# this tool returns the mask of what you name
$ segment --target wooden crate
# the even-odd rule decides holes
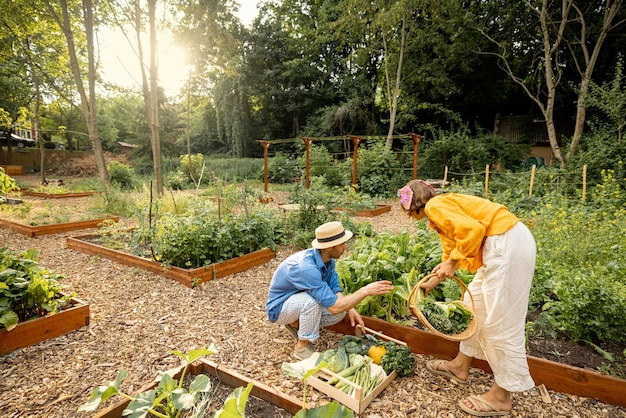
[[[394,380],[397,375],[395,370],[391,373],[365,397],[363,395],[363,388],[325,368],[323,368],[307,379],[307,384],[311,386],[359,414],[361,414],[372,401]],[[355,388],[354,397],[347,394],[334,386],[329,384],[328,381],[333,378],[337,378]],[[366,328],[367,333],[376,335],[380,340],[392,341],[398,344],[407,345],[405,342],[389,337],[379,332]]]

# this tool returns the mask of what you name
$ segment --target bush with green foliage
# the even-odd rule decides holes
[[[403,171],[400,163],[391,149],[386,146],[384,141],[377,140],[377,141],[364,142],[364,146],[360,146],[358,152],[358,161],[357,174],[360,192],[371,196],[384,197],[390,197],[396,195],[397,189],[391,187],[393,178]]]
[[[189,181],[193,180],[198,183],[203,167],[204,161],[204,157],[202,153],[198,153],[193,155],[186,154],[179,156],[180,164],[179,171],[188,178]],[[206,172],[202,173],[203,177],[209,174],[205,171]]]
[[[133,168],[128,165],[122,163],[118,161],[111,161],[107,166],[109,177],[111,184],[117,186],[123,190],[132,190],[135,186],[135,173]]]
[[[490,133],[482,134],[478,136],[472,136],[467,129],[451,132],[439,131],[437,136],[432,139],[428,139],[420,150],[419,162],[421,178],[443,178],[445,167],[448,166],[448,179],[460,179],[467,174],[484,172],[487,165],[493,166],[497,164],[501,170],[517,170],[521,168],[526,156],[529,152],[529,145],[512,143],[501,137]]]
[[[300,178],[302,173],[299,167],[297,159],[289,157],[288,155],[278,151],[274,156],[269,159],[268,164],[268,175],[270,183],[292,183],[296,178]]]
[[[166,175],[165,180],[165,185],[169,188],[173,190],[183,190],[189,187],[191,184],[190,178],[188,174],[186,174],[179,170],[170,172]]]
[[[347,167],[344,163],[336,162],[333,156],[324,145],[311,145],[309,158],[310,162],[310,177],[323,177],[325,185],[329,187],[340,186],[350,184],[351,176],[351,167]],[[299,167],[306,168],[306,155],[300,155],[297,160]]]

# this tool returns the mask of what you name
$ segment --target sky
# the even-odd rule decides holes
[[[120,31],[107,30],[98,35],[101,46],[101,55],[103,79],[107,82],[114,83],[123,87],[139,89],[141,85],[141,74],[138,60],[127,40]],[[158,32],[159,82],[168,96],[175,96],[185,83],[189,69],[185,64],[185,56],[182,50],[176,46],[171,35],[167,32]],[[258,13],[257,4],[261,0],[235,0],[241,5],[240,10],[237,14],[243,24],[250,25]],[[147,36],[144,44],[149,45]]]

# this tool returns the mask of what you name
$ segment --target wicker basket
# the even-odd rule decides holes
[[[418,307],[418,302],[425,297],[424,290],[419,287],[437,274],[433,273],[424,277],[413,287],[408,300],[408,306],[411,312],[432,332],[446,339],[454,341],[461,341],[469,338],[475,333],[478,326],[478,321],[475,312],[474,300],[471,294],[462,280],[454,276],[452,278],[456,280],[461,289],[463,294],[467,293],[471,301],[471,306],[469,306],[465,303],[461,302],[467,309],[471,311],[473,315],[467,327],[463,332],[456,334],[449,334],[441,333],[433,327],[422,313]]]

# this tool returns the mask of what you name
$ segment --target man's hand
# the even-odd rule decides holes
[[[361,316],[356,310],[357,309],[351,308],[347,313],[350,323],[353,328],[358,324],[361,328],[361,330],[365,330],[365,325],[363,320]]]
[[[393,285],[391,281],[385,280],[377,281],[369,284],[363,288],[366,292],[368,296],[375,296],[387,294],[393,290]]]
[[[391,281],[385,280],[374,282],[359,289],[352,294],[345,296],[339,293],[337,300],[334,305],[328,308],[329,312],[335,315],[341,312],[348,312],[352,309],[366,297],[369,296],[375,296],[387,294],[393,290],[393,285]]]

